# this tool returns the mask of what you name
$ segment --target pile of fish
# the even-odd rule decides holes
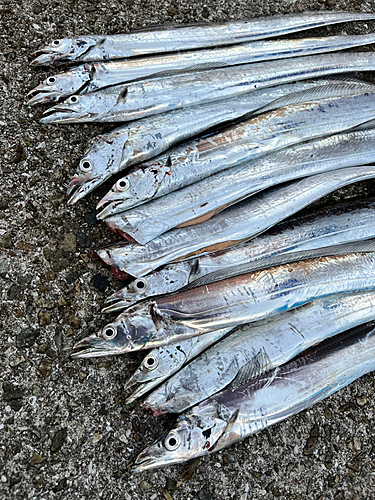
[[[355,77],[352,72],[375,71],[374,52],[336,52],[375,43],[375,34],[272,40],[265,39],[335,23],[375,20],[375,14],[322,11],[160,31],[108,36],[81,36],[55,41],[39,51],[33,65],[73,63],[70,70],[49,77],[29,93],[29,104],[54,103],[44,114],[41,123],[127,122],[117,128],[92,139],[68,188],[69,204],[74,204],[112,176],[126,170],[98,204],[98,218],[124,239],[96,252],[127,285],[107,298],[104,312],[120,314],[98,332],[75,344],[73,358],[88,358],[151,349],[124,388],[132,391],[128,403],[147,394],[143,406],[157,416],[166,412],[181,414],[175,427],[137,457],[134,470],[139,471],[192,459],[221,449],[313,405],[368,372],[375,369],[375,202],[370,199],[330,206],[299,217],[297,213],[328,194],[353,183],[375,179],[375,85]]]

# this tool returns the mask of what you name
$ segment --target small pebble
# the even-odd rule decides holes
[[[359,397],[357,397],[356,400],[358,405],[360,406],[364,406],[368,401],[367,397],[363,396]]]
[[[65,234],[62,242],[60,247],[63,251],[75,253],[76,251],[77,243],[75,235],[72,233],[67,233],[69,234]]]
[[[91,440],[93,444],[95,444],[99,442],[101,440],[103,436],[99,433],[94,433],[94,435],[93,435]]]
[[[150,489],[151,487],[151,485],[146,481],[141,481],[139,486],[140,486],[141,491],[144,492]]]
[[[42,456],[36,452],[35,451],[31,459],[30,464],[32,466],[42,463],[45,459],[46,458]]]
[[[97,222],[96,215],[96,211],[94,210],[95,211],[87,212],[84,214],[84,218],[85,222],[91,225],[95,225]]]
[[[78,329],[80,325],[81,321],[79,318],[74,315],[70,315],[68,319],[69,324],[75,329]]]
[[[40,372],[44,377],[48,377],[50,375],[52,367],[52,363],[46,358],[44,358],[40,364],[38,368]]]
[[[109,286],[110,285],[107,277],[99,274],[97,274],[93,276],[91,280],[92,285],[98,290],[102,292],[104,292]]]
[[[0,275],[4,275],[9,272],[10,268],[10,264],[8,260],[6,259],[0,259]]]
[[[41,326],[50,325],[51,323],[51,314],[49,313],[40,312],[39,315],[39,323]]]
[[[38,13],[39,15],[42,11],[42,6],[39,4],[35,4],[33,8],[33,13],[37,15]]]
[[[60,450],[60,449],[63,445],[66,439],[67,435],[67,429],[63,429],[59,430],[54,436],[52,442],[51,448],[50,448],[52,452],[56,452]]]

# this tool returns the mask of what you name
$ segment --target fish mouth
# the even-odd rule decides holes
[[[55,63],[56,59],[59,59],[59,63],[62,64],[69,62],[69,59],[64,60],[60,58],[67,55],[59,52],[52,48],[46,47],[38,50],[31,54],[34,59],[30,63],[31,66],[40,66],[49,65]]]
[[[117,350],[119,349],[110,348],[107,343],[96,334],[94,334],[81,340],[73,346],[73,350],[70,356],[74,359],[81,359],[97,357],[101,357],[111,355],[117,355],[122,353]]]
[[[105,304],[107,304],[102,310],[102,312],[107,313],[116,312],[121,311],[126,308],[129,307],[135,303],[134,301],[124,299],[123,296],[122,290],[120,290],[105,299]]]
[[[152,469],[157,467],[166,466],[172,465],[180,462],[182,458],[177,455],[173,456],[167,456],[160,443],[164,440],[168,433],[166,430],[156,443],[147,448],[142,452],[138,456],[135,461],[132,472],[140,472]]]
[[[117,210],[117,207],[121,206],[127,199],[131,199],[132,197],[131,193],[121,192],[116,191],[113,187],[98,203],[96,208],[97,210],[102,209],[102,210],[98,216],[98,218],[102,219],[120,212],[125,210]]]
[[[77,122],[74,115],[78,116],[80,119],[91,118],[91,113],[80,114],[79,111],[75,111],[74,109],[64,107],[62,103],[61,105],[54,106],[43,113],[44,116],[40,119],[40,124],[45,124],[57,122],[70,123],[75,123]]]
[[[71,206],[101,185],[105,180],[100,178],[87,175],[73,177],[68,187],[67,192],[68,199],[67,204]]]
[[[140,460],[139,461],[139,457],[137,457],[136,462],[131,471],[133,473],[137,473],[152,469],[158,467],[158,465],[153,458],[147,458]]]
[[[122,205],[123,201],[112,201],[108,200],[104,201],[105,196],[98,204],[96,208],[97,208],[97,210],[103,207],[105,207],[99,213],[97,217],[100,221],[110,216],[115,215],[120,212],[121,212],[121,210],[117,211],[117,207]]]
[[[39,104],[43,104],[53,102],[58,102],[62,97],[60,92],[51,90],[50,88],[44,88],[45,86],[41,84],[36,87],[30,91],[27,95],[27,97],[31,96],[31,98],[27,101],[26,105],[33,106]]]
[[[162,380],[159,382],[158,378],[142,383],[138,383],[135,389],[131,395],[126,398],[125,404],[130,404],[136,400],[137,399],[141,397],[151,390],[157,385],[162,382]],[[135,383],[137,382],[133,382],[128,388],[132,387],[137,384]],[[127,381],[129,382],[131,381],[133,377]]]

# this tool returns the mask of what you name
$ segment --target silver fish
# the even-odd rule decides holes
[[[340,53],[309,56],[257,63],[191,73],[121,85],[82,95],[73,95],[61,103],[45,111],[41,123],[54,123],[103,122],[122,122],[134,120],[184,107],[222,100],[244,94],[253,90],[292,82],[300,80],[356,71],[371,71],[375,69],[375,61],[374,54],[370,52],[359,52],[357,53]]]
[[[362,157],[361,152],[355,149],[352,143],[349,148],[340,150],[341,161],[322,161],[328,156],[320,143],[318,150],[314,150],[314,143],[310,147],[303,143],[305,152],[310,152],[309,162],[302,166],[301,163],[278,164],[270,169],[270,165],[267,161],[255,160],[213,175],[207,178],[127,211],[109,217],[104,220],[108,227],[129,240],[143,245],[171,229],[180,227],[184,227],[204,222],[225,208],[266,189],[288,181],[350,166],[361,164]],[[375,149],[366,153],[367,163],[375,162]],[[289,155],[289,159],[300,158],[301,150],[292,149],[294,155]],[[356,152],[352,156],[347,155],[348,150]],[[114,205],[110,205],[106,208],[112,209]],[[119,206],[115,206],[115,211],[119,210]],[[332,144],[332,140],[324,143]],[[97,217],[102,218],[103,212]],[[311,153],[315,153],[312,159]]]
[[[311,12],[313,13],[294,14],[279,16],[264,17],[242,21],[235,21],[213,25],[183,27],[183,28],[159,30],[117,35],[84,35],[55,40],[50,44],[33,54],[38,57],[32,61],[31,65],[63,64],[70,61],[75,62],[88,62],[139,56],[145,54],[154,54],[206,47],[235,44],[277,36],[321,26],[358,20],[362,21],[374,19],[374,13],[342,12]]]
[[[374,166],[348,168],[317,175],[293,182],[284,187],[268,191],[225,210],[202,224],[169,231],[143,246],[136,244],[124,243],[120,242],[108,248],[96,251],[104,262],[133,276],[139,278],[164,265],[174,261],[196,255],[201,255],[208,252],[221,250],[256,236],[325,195],[339,188],[354,182],[373,178],[375,174]]]
[[[69,185],[68,191],[69,199],[68,204],[73,204],[101,184],[112,175],[136,163],[145,161],[161,153],[177,142],[195,135],[215,126],[228,123],[245,115],[275,100],[281,105],[285,105],[285,101],[279,101],[284,96],[296,95],[302,90],[306,90],[316,86],[335,85],[363,85],[367,83],[352,77],[337,75],[339,76],[322,79],[301,81],[279,86],[262,89],[230,99],[181,109],[139,120],[130,125],[124,125],[106,134],[100,135],[91,140],[74,176]]]
[[[359,241],[375,237],[375,204],[371,202],[366,202],[355,205],[351,204],[337,207],[295,219],[290,222],[284,222],[277,225],[269,231],[249,241],[228,249],[184,261],[170,264],[146,276],[135,280],[106,299],[107,306],[102,311],[107,313],[120,311],[148,297],[175,292],[198,279],[216,272],[224,270],[234,264],[238,265],[263,262],[265,268],[270,258],[279,255],[290,255],[290,261],[296,260],[296,252],[339,245],[345,242]]]
[[[158,297],[141,302],[125,311],[113,321],[98,332],[80,341],[74,346],[73,357],[78,358],[102,356],[116,352],[121,353],[157,347],[220,329],[233,327],[262,319],[301,306],[315,299],[337,294],[373,290],[375,283],[375,252],[369,252],[317,258],[280,265],[252,273],[243,274],[171,295]],[[374,249],[374,242],[370,241],[370,249]],[[357,243],[356,248],[361,248]]]
[[[104,203],[108,203],[121,197],[122,203],[115,205],[116,210],[124,211],[192,184],[216,173],[279,149],[311,139],[334,134],[354,127],[375,117],[375,93],[358,89],[358,94],[341,97],[291,104],[228,127],[218,133],[177,146],[158,157],[143,165],[121,179],[97,206],[102,207]],[[305,92],[318,95],[321,93],[321,89],[317,88]],[[111,208],[102,213],[99,217],[108,216]]]
[[[203,50],[192,52],[174,53],[146,58],[111,62],[98,62],[75,67],[66,72],[50,76],[39,85],[28,93],[29,98],[28,105],[58,101],[71,95],[84,94],[92,92],[108,87],[149,77],[160,77],[175,74],[244,64],[266,60],[273,60],[319,53],[330,52],[356,47],[363,45],[375,43],[375,34],[338,36],[300,39],[295,40],[261,41],[217,49]]]
[[[136,384],[137,388],[133,394],[127,398],[126,403],[129,404],[161,383],[176,372],[189,361],[193,359],[210,346],[215,343],[228,333],[231,329],[229,328],[211,332],[200,336],[188,339],[166,346],[154,349],[147,355],[130,379],[125,383],[124,390],[128,390]]]
[[[234,390],[227,390],[215,395],[196,406],[179,418],[174,428],[137,457],[133,471],[139,472],[161,466],[169,465],[201,456],[227,447],[236,442],[279,422],[308,408],[344,387],[363,375],[375,369],[375,323],[369,322],[325,341],[295,359],[265,375]]]
[[[287,362],[308,348],[328,338],[375,319],[375,291],[358,294],[328,297],[317,300],[298,308],[268,319],[240,327],[232,332],[229,336],[208,349],[148,396],[142,405],[156,416],[167,412],[180,413],[230,386],[239,386]]]

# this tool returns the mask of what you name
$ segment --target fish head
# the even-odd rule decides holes
[[[116,292],[106,299],[106,307],[102,310],[106,313],[120,311],[148,297],[175,292],[176,291],[189,283],[189,278],[193,264],[191,260],[170,265],[161,270],[144,277],[136,279],[127,286]]]
[[[26,104],[33,105],[42,103],[57,102],[73,94],[84,94],[92,78],[90,69],[90,65],[86,64],[81,67],[63,73],[50,76],[39,85],[28,93],[29,100]]]
[[[129,243],[128,241],[120,241],[106,248],[96,250],[95,252],[106,264],[119,271],[123,271],[122,262],[123,258],[128,256],[128,250],[132,255],[134,247],[138,248],[140,246]]]
[[[127,403],[130,403],[148,392],[163,381],[169,376],[181,368],[186,361],[186,356],[180,345],[173,344],[170,346],[164,346],[152,350],[145,358],[132,376],[125,385],[125,391],[136,385],[138,386],[131,396],[127,398]]]
[[[131,147],[128,143],[129,134],[127,127],[121,127],[108,134],[100,135],[91,140],[85,153],[79,164],[74,176],[71,180],[67,192],[69,197],[68,204],[70,205],[74,204],[107,180],[111,175],[115,174],[127,165],[128,158],[131,156]]]
[[[193,459],[208,454],[213,442],[219,438],[222,432],[223,427],[225,427],[224,422],[208,417],[209,418],[198,416],[193,414],[194,408],[191,413],[180,417],[174,429],[164,435],[152,445],[143,451],[137,458],[132,472],[139,472],[163,466],[166,466]]]
[[[116,94],[104,91],[99,91],[80,95],[72,95],[67,99],[61,103],[48,109],[40,121],[41,124],[56,123],[68,123],[91,122],[107,118],[110,111],[116,103]]]
[[[81,340],[73,348],[74,352],[72,354],[72,358],[83,358],[100,357],[110,355],[117,355],[128,352],[135,351],[145,348],[148,342],[157,333],[156,328],[149,310],[154,305],[148,303],[130,309],[119,316],[112,322],[103,327],[100,331]]]
[[[40,49],[33,54],[35,58],[30,64],[34,66],[51,65],[56,62],[61,64],[79,59],[82,56],[87,52],[98,42],[97,37],[86,36],[82,38],[77,37],[73,38],[55,39],[48,45]]]
[[[102,208],[102,211],[98,214],[98,218],[103,219],[134,207],[147,201],[152,199],[157,192],[159,184],[157,169],[154,171],[149,168],[143,168],[141,165],[127,175],[118,180],[108,193],[100,201],[97,206],[97,210]]]

